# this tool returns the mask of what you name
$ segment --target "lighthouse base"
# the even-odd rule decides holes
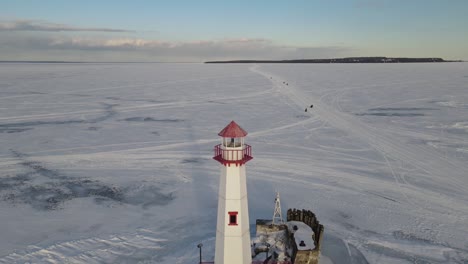
[[[289,209],[287,222],[283,224],[273,224],[271,220],[267,220],[257,219],[256,224],[256,237],[252,239],[253,245],[253,259],[252,264],[270,263],[281,264],[318,264],[319,260],[321,243],[324,227],[319,222],[313,212],[306,210]],[[264,262],[267,257],[269,262]]]

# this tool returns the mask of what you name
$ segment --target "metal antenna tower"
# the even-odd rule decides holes
[[[276,192],[275,205],[275,209],[274,211],[272,224],[277,225],[284,224],[284,222],[282,216],[281,209],[280,196],[279,192]]]

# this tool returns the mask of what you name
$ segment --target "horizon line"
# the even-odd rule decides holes
[[[468,62],[468,59],[456,59],[446,60],[440,57],[397,57],[375,56],[350,56],[352,57],[330,58],[326,58],[316,59],[312,58],[304,59],[248,59],[222,60],[216,60],[194,61],[77,61],[69,60],[71,61],[63,60],[0,60],[0,63],[58,63],[56,64],[62,63],[66,64],[67,63],[199,63],[201,64],[215,62],[269,62],[273,63],[278,62],[298,61],[315,60],[332,60],[339,59],[362,58],[376,58],[399,59],[431,59],[438,58],[443,60],[443,62]]]

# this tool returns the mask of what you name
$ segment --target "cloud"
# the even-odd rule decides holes
[[[64,32],[68,31],[75,32],[81,31],[82,32],[117,32],[115,33],[136,32],[132,30],[119,29],[109,28],[103,28],[95,27],[97,28],[76,27],[68,25],[48,22],[40,20],[15,20],[13,21],[0,21],[0,31],[32,31],[55,32]]]
[[[80,36],[32,34],[9,32],[2,32],[0,39],[0,60],[54,60],[93,61],[190,61],[199,62],[209,60],[256,59],[290,59],[335,57],[349,55],[352,50],[348,47],[342,46],[301,47],[277,44],[268,39],[260,38],[238,38],[213,40],[179,41],[155,40],[138,38],[116,37]]]
[[[0,60],[62,60],[85,61],[195,61],[245,59],[287,59],[335,57],[349,54],[350,48],[343,46],[302,47],[282,45],[265,38],[232,38],[209,40],[181,41],[173,41],[156,39],[134,38],[124,33],[137,32],[129,30],[112,28],[90,27],[80,27],[39,20],[15,19],[17,20],[0,20]],[[108,32],[116,34],[109,36]],[[94,32],[104,34],[92,34]]]
[[[186,41],[181,41],[177,42],[154,40],[150,40],[134,38],[103,38],[69,37],[56,37],[48,39],[44,44],[48,47],[53,48],[76,49],[93,50],[97,49],[118,50],[143,50],[166,49],[196,48],[197,47],[232,49],[243,48],[258,48],[272,45],[271,41],[264,39],[244,39],[246,38],[238,39],[212,40]]]
[[[315,57],[319,57],[335,55],[346,49],[342,47],[299,47],[278,45],[267,39],[258,38],[250,39],[245,38],[239,39],[208,40],[192,41],[183,41],[175,42],[155,40],[150,40],[130,38],[115,38],[107,39],[85,38],[78,37],[66,38],[53,38],[47,42],[43,42],[44,48],[55,49],[98,51],[109,51],[130,52],[134,51],[143,52],[154,55],[177,56],[195,56],[201,58],[220,58],[224,57],[237,58],[278,59]]]

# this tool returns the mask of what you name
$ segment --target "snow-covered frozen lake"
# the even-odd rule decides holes
[[[254,159],[247,164],[250,220],[253,227],[256,218],[270,218],[273,213],[275,190],[281,193],[284,216],[287,208],[311,209],[325,227],[321,263],[468,263],[468,63],[406,64],[137,64],[5,64],[0,65],[0,263],[198,263],[198,243],[202,242],[204,260],[212,260],[214,255],[219,164],[212,159],[213,148],[220,140],[216,134],[233,119],[249,133],[245,141],[252,146]]]

